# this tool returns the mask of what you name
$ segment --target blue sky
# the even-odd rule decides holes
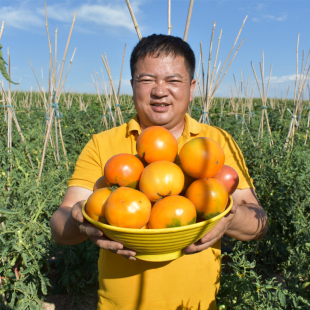
[[[212,58],[212,68],[218,38],[221,28],[222,32],[218,60],[223,64],[235,40],[244,19],[248,16],[236,47],[244,37],[245,40],[217,91],[216,97],[229,97],[228,89],[234,89],[234,75],[238,83],[243,75],[243,85],[250,81],[248,92],[255,90],[255,97],[259,96],[251,65],[252,61],[260,81],[259,64],[262,60],[262,50],[264,51],[265,69],[265,83],[267,84],[271,62],[273,66],[268,97],[273,97],[284,98],[289,85],[289,97],[293,97],[296,72],[296,46],[299,33],[299,67],[301,66],[303,50],[306,60],[309,50],[310,5],[308,0],[269,0],[261,1],[239,0],[195,0],[187,41],[193,47],[198,65],[200,55],[200,43],[202,43],[205,67],[207,71],[208,56],[213,22],[216,21]],[[64,76],[75,47],[76,51],[65,85],[65,91],[93,93],[96,91],[90,75],[97,71],[101,77],[101,68],[106,82],[108,78],[101,57],[105,52],[110,66],[114,85],[118,87],[124,45],[126,44],[126,50],[121,92],[131,94],[129,62],[130,54],[138,39],[125,0],[104,0],[92,1],[54,0],[47,2],[48,24],[54,58],[54,41],[56,27],[58,32],[57,51],[58,64],[62,62],[68,36],[75,11],[77,15],[64,68]],[[1,41],[4,58],[6,61],[8,47],[11,59],[11,77],[13,81],[21,81],[18,89],[23,90],[38,89],[28,58],[31,62],[42,87],[41,71],[43,71],[45,90],[47,86],[49,65],[49,52],[44,13],[44,1],[32,0],[0,0],[0,22],[6,21]],[[130,0],[131,4],[142,35],[146,36],[155,33],[167,33],[167,0]],[[171,35],[183,37],[190,0],[171,0]]]

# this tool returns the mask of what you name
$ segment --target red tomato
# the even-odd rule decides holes
[[[168,161],[172,162],[174,161],[178,151],[178,146],[177,141],[170,131],[160,126],[153,126],[147,128],[142,131],[137,140],[137,152],[146,162],[151,163],[157,161]]]
[[[110,158],[106,163],[104,169],[104,175],[105,179],[109,185],[109,186],[114,185],[124,186],[126,187],[137,188],[138,182],[144,167],[142,163],[138,158],[133,155],[129,154],[119,154]]]
[[[125,187],[118,187],[109,197],[106,203],[105,216],[109,224],[114,226],[126,228],[133,228],[140,229],[144,227],[148,222],[150,217],[151,209],[151,203],[145,194],[137,190],[131,188]]]
[[[228,191],[229,195],[232,195],[235,191],[237,189],[239,182],[239,177],[236,171],[232,167],[225,165],[224,165],[220,171],[214,176],[214,178],[222,182]]]
[[[156,202],[151,211],[150,219],[148,225],[149,229],[167,228],[174,227],[178,227],[192,224],[196,222],[196,210],[192,202],[188,199],[182,196],[175,195],[166,197]]]
[[[139,184],[139,189],[148,197],[150,201],[154,202],[166,196],[173,195],[178,195],[182,191],[184,184],[184,175],[181,169],[175,164],[171,162],[167,161],[157,161],[150,164],[146,167],[142,173]]]
[[[86,212],[92,220],[103,222],[103,220],[104,222],[106,201],[110,194],[111,194],[111,190],[108,188],[100,188],[92,193],[89,197],[86,204],[85,209]]]
[[[182,167],[186,173],[192,177],[197,179],[214,177],[219,171],[223,167],[225,159],[225,155],[223,149],[217,142],[210,138],[204,137],[199,137],[191,140],[184,144],[184,145],[181,149],[179,154]]]
[[[93,192],[100,188],[102,188],[109,187],[109,186],[104,177],[105,176],[103,176],[99,178],[96,182],[93,189]]]
[[[196,209],[198,217],[205,219],[209,219],[223,212],[227,206],[228,198],[228,192],[225,186],[219,180],[212,178],[203,178],[195,181],[190,185],[186,193],[186,197],[193,203]]]

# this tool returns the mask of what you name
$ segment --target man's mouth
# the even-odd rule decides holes
[[[151,104],[152,106],[161,107],[165,107],[171,105],[169,104]]]

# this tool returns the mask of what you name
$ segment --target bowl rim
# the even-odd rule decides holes
[[[210,219],[206,220],[196,223],[179,227],[166,228],[158,229],[142,229],[126,228],[114,226],[93,220],[87,214],[85,210],[85,206],[87,202],[87,200],[83,203],[82,210],[83,215],[85,219],[95,226],[99,228],[105,229],[111,231],[133,234],[139,234],[143,235],[150,234],[161,234],[191,230],[195,228],[199,228],[214,222],[218,221],[228,213],[231,209],[233,204],[233,200],[230,194],[229,196],[229,203],[224,211],[220,214]]]

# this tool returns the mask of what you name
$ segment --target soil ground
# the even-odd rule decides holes
[[[42,304],[43,310],[96,310],[97,308],[97,298],[89,298],[88,303],[89,301],[89,305],[80,305],[79,308],[76,305],[72,306],[70,297],[66,295],[48,295],[44,298],[47,299]]]

